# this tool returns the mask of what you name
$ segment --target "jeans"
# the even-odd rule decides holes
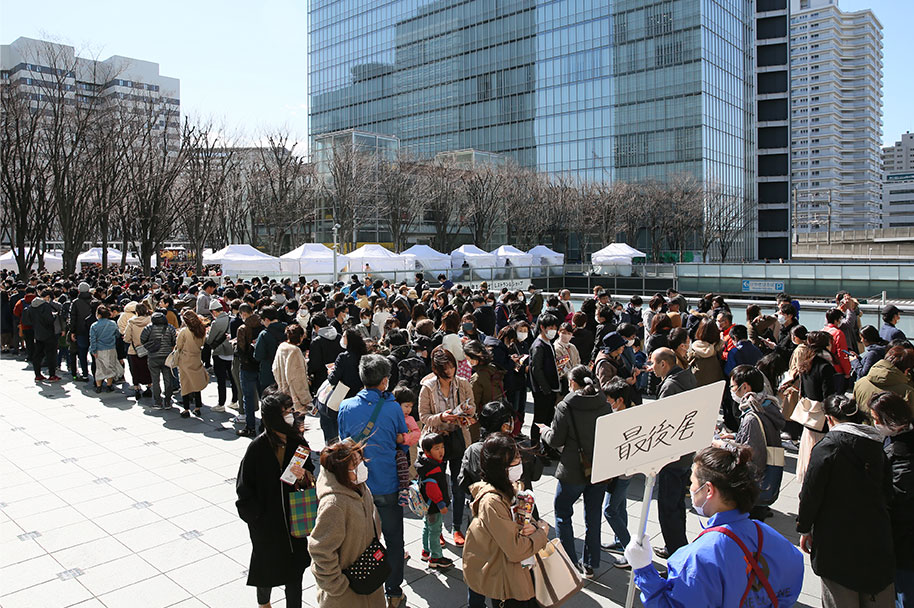
[[[42,361],[48,369],[48,377],[53,377],[56,373],[56,360],[58,349],[56,336],[42,341],[35,340],[32,348],[33,360],[33,369],[36,377],[41,374],[42,368]]]
[[[373,500],[381,521],[383,539],[386,545],[388,562],[391,568],[391,573],[385,583],[385,592],[388,597],[398,597],[402,595],[401,585],[403,580],[404,570],[404,518],[403,508],[398,503],[398,493],[382,495],[374,495]]]
[[[574,563],[578,563],[572,521],[574,503],[583,494],[584,498],[585,520],[585,539],[582,563],[596,570],[600,565],[600,533],[602,510],[602,503],[606,488],[605,484],[593,484],[579,485],[563,483],[560,479],[557,483],[556,493],[554,501],[555,523],[557,534],[566,552]]]
[[[895,591],[896,595],[895,604],[896,608],[903,608],[914,605],[914,571],[900,568],[897,568],[895,576]]]
[[[688,543],[686,536],[686,523],[685,492],[689,484],[690,469],[678,466],[678,463],[671,463],[662,468],[656,478],[657,490],[658,517],[664,542],[667,550],[671,554]]]
[[[82,375],[86,377],[89,375],[88,362],[89,335],[78,334],[76,341],[78,349],[78,353],[77,355],[80,367],[82,371]]]
[[[429,513],[424,517],[423,533],[422,538],[424,550],[429,553],[431,558],[441,558],[443,554],[439,541],[442,529],[443,517],[440,513]]]
[[[231,373],[232,361],[223,359],[218,356],[213,356],[213,367],[217,382],[218,396],[218,405],[224,406],[226,399],[226,381],[231,382],[232,402],[237,402],[237,388],[234,378]]]
[[[147,362],[152,382],[151,386],[154,403],[163,403],[170,406],[172,397],[175,389],[174,377],[171,369],[164,365],[164,359],[156,359],[149,357]],[[159,379],[161,375],[164,386],[164,398],[163,400]]]
[[[338,441],[339,437],[338,412],[330,409],[324,404],[318,402],[318,409],[321,427],[324,439],[326,445],[330,445]]]
[[[259,406],[258,399],[258,388],[257,383],[258,371],[240,368],[240,380],[243,405],[246,421],[245,425],[247,429],[255,430],[256,426],[256,419],[255,414]]]
[[[605,495],[603,506],[604,517],[614,532],[616,541],[620,543],[623,547],[629,544],[631,536],[627,528],[628,520],[626,506],[627,490],[632,480],[619,477],[613,480],[607,488]]]

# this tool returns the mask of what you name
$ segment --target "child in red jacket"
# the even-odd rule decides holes
[[[453,565],[453,561],[443,556],[439,540],[442,528],[443,515],[447,513],[450,501],[444,463],[446,434],[429,433],[422,438],[421,445],[423,452],[417,459],[416,466],[422,496],[429,504],[428,513],[424,516],[422,560],[427,560],[430,568],[446,569]]]

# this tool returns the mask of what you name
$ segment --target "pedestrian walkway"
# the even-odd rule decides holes
[[[35,384],[24,362],[6,357],[0,361],[0,565],[0,608],[165,608],[242,608],[256,606],[255,591],[244,584],[251,550],[247,528],[235,513],[235,475],[249,440],[235,437],[232,412],[214,413],[204,406],[203,419],[181,419],[178,410],[162,411],[151,408],[151,399],[137,400],[118,391],[98,395],[81,383]],[[449,543],[444,554],[455,560],[457,566],[446,573],[427,571],[420,560],[422,521],[409,515],[405,525],[406,545],[411,556],[405,571],[409,607],[459,608],[466,605],[466,589],[461,572],[460,550]],[[612,567],[608,553],[603,563],[581,593],[564,605],[571,608],[623,606],[630,573]],[[791,458],[772,524],[794,542],[798,541],[793,526],[798,500]],[[541,516],[553,526],[552,501],[556,482],[549,467],[534,489]],[[807,555],[805,580],[799,606],[819,606],[820,583],[809,567]],[[640,512],[641,482],[631,485],[628,508],[632,530]],[[317,418],[310,418],[307,438],[315,450],[323,446]],[[316,607],[314,580],[306,571],[304,602]],[[652,509],[648,529],[655,547],[662,545],[656,516]],[[579,503],[574,519],[577,537],[583,538],[583,506]],[[689,512],[687,528],[693,538],[701,530],[698,516]],[[216,404],[215,382],[203,394],[204,405]],[[273,591],[273,607],[285,606],[280,588]],[[603,541],[610,541],[609,527],[604,524]]]

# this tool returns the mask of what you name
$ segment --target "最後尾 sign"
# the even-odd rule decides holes
[[[597,418],[591,481],[597,483],[622,475],[632,475],[638,473],[655,474],[666,464],[709,445],[713,438],[725,382],[721,381]]]
[[[744,279],[742,282],[742,293],[777,293],[785,291],[785,283],[782,281],[776,281],[754,280]]]

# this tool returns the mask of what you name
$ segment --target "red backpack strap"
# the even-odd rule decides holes
[[[748,578],[748,582],[740,603],[740,607],[742,607],[752,586],[753,580],[753,575],[758,578],[765,589],[773,608],[778,608],[779,605],[777,597],[767,578],[762,571],[758,563],[758,559],[761,555],[763,543],[763,536],[761,528],[757,522],[753,521],[757,529],[758,547],[756,555],[751,554],[746,546],[740,538],[731,530],[724,526],[719,526],[708,528],[699,534],[699,538],[707,532],[718,532],[723,534],[733,540],[743,552],[744,556],[752,571]]]

